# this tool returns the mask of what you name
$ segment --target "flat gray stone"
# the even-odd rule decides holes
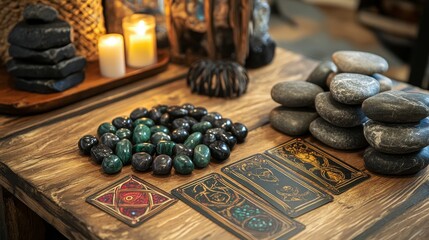
[[[363,134],[363,130],[362,126],[360,126],[349,128],[343,128],[335,126],[326,121],[320,117],[311,122],[309,129],[312,135],[320,141],[325,144],[333,148],[343,150],[349,150],[362,148],[368,145]]]
[[[274,85],[271,91],[271,96],[274,101],[284,106],[289,107],[305,107],[314,106],[314,100],[317,94],[323,92],[323,89],[317,85],[309,82],[301,81],[289,81],[287,82],[281,82]]]
[[[417,122],[429,116],[429,108],[426,104],[429,100],[429,95],[421,93],[411,93],[400,91],[388,91],[376,95],[365,100],[362,105],[363,112],[370,118],[373,120],[388,123],[410,123]]]
[[[429,119],[425,117],[420,123],[412,124],[390,124],[377,122],[370,120],[364,123],[364,135],[370,145],[380,152],[391,154],[402,154],[415,152],[429,145]]]
[[[329,92],[326,92],[317,94],[315,101],[315,107],[318,113],[323,119],[336,126],[341,127],[354,127],[360,125],[366,121],[367,119],[359,105],[348,105],[337,102],[333,98]]]
[[[319,116],[314,109],[308,108],[294,108],[280,107],[276,107],[271,111],[270,116],[270,123],[272,127],[281,132],[291,136],[297,136],[305,134],[308,132],[310,123]]]
[[[328,60],[328,61],[321,62],[313,71],[309,76],[306,81],[309,82],[313,83],[319,86],[326,91],[329,90],[327,83],[328,76],[332,73],[336,73],[337,71],[337,67],[333,62]]]
[[[371,76],[376,79],[380,84],[380,92],[383,92],[392,90],[393,84],[393,83],[391,79],[381,74],[376,73]]]
[[[56,48],[64,46],[71,43],[71,27],[67,22],[57,19],[52,22],[48,23],[38,24],[30,24],[23,21],[18,23],[12,30],[9,35],[8,40],[10,44],[19,46],[30,49],[40,50],[44,50],[52,48]]]
[[[387,154],[379,152],[372,147],[368,147],[365,151],[364,156],[365,165],[368,170],[372,172],[381,174],[390,175],[407,175],[414,174],[426,168],[429,163],[429,147],[426,147],[419,151],[418,152],[400,155],[395,155]]]
[[[85,67],[86,61],[84,57],[80,56],[77,56],[70,59],[65,60],[53,65],[46,65],[38,64],[38,65],[20,61],[18,60],[10,60],[7,64],[7,70],[14,76],[19,78],[38,79],[64,78],[72,73],[80,71]]]
[[[30,4],[25,7],[23,15],[25,20],[30,21],[36,21],[51,22],[58,18],[58,12],[55,8],[42,4]]]
[[[355,104],[361,104],[364,100],[377,94],[380,90],[380,85],[378,81],[371,77],[359,74],[347,73],[342,73],[336,75],[332,80],[330,87],[331,93],[334,99],[341,103],[354,105]]]
[[[383,58],[377,55],[370,53],[366,52],[354,51],[336,51],[332,56],[333,61],[337,66],[340,72],[351,73],[355,73],[367,75],[371,75],[375,73],[382,73],[388,70],[388,65],[387,61]]]
[[[83,81],[85,77],[85,73],[83,71],[74,73],[62,79],[34,79],[28,80],[20,78],[16,78],[14,82],[16,88],[26,91],[38,93],[50,93],[61,92],[66,90],[77,85]]]
[[[72,58],[75,54],[76,50],[73,44],[71,43],[67,45],[62,47],[39,51],[24,48],[19,46],[11,45],[9,48],[9,55],[15,59],[29,61],[37,63],[45,63],[52,64],[57,63],[65,59]]]

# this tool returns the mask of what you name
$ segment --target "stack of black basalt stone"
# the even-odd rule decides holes
[[[82,82],[85,76],[84,69],[86,62],[84,57],[75,55],[76,50],[74,46],[71,42],[71,26],[65,21],[58,19],[58,13],[54,8],[40,4],[34,4],[26,7],[24,11],[24,20],[18,23],[12,30],[9,36],[8,40],[11,45],[9,49],[9,54],[13,59],[7,63],[7,69],[15,78],[14,84],[19,89],[32,92],[45,93],[59,92],[70,88]]]

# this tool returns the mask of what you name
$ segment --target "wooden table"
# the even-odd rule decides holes
[[[286,142],[292,138],[272,129],[268,123],[268,114],[277,104],[270,99],[270,88],[279,81],[304,80],[317,63],[294,53],[278,49],[273,63],[260,69],[250,71],[251,82],[247,93],[238,99],[220,99],[191,94],[183,77],[187,69],[172,64],[167,71],[161,74],[48,113],[27,117],[0,116],[0,185],[11,193],[67,237],[75,239],[235,239],[233,235],[180,201],[136,228],[132,228],[84,201],[87,197],[127,175],[134,174],[168,192],[174,188],[213,172],[218,172],[225,165]],[[157,104],[177,105],[188,102],[204,106],[210,111],[217,111],[232,119],[246,124],[250,130],[246,143],[236,146],[226,164],[210,164],[207,168],[195,171],[189,176],[172,175],[166,178],[154,176],[150,173],[135,173],[129,165],[118,174],[109,176],[102,173],[100,166],[91,163],[88,157],[81,155],[77,148],[77,141],[83,134],[95,134],[98,125],[116,116],[127,115],[138,106],[150,107]],[[334,201],[295,219],[307,227],[293,239],[343,239],[356,237],[376,239],[429,238],[429,182],[429,171],[427,169],[414,176],[397,178],[381,176],[370,173],[371,178],[340,195],[334,196]],[[310,136],[304,138],[360,170],[365,170],[361,151],[337,151],[322,144]],[[405,88],[405,84],[399,84],[396,88]]]

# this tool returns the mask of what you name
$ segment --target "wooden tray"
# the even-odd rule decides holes
[[[133,68],[127,68],[125,76],[118,78],[108,78],[100,76],[98,61],[88,63],[86,67],[86,76],[84,81],[77,86],[60,93],[42,94],[27,92],[13,88],[12,76],[6,72],[5,68],[1,66],[0,73],[0,113],[18,115],[24,115],[38,113],[47,111],[69,104],[119,86],[154,75],[163,71],[168,67],[169,57],[168,53],[163,51],[158,53],[158,62],[153,65],[137,69]]]

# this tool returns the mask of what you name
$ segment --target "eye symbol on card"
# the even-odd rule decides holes
[[[209,206],[213,206],[222,207],[227,206],[234,205],[239,198],[234,192],[223,186],[217,186],[216,183],[218,182],[214,182],[210,185],[203,183],[196,185],[193,189],[194,192],[199,192],[195,197],[195,199],[205,205]]]
[[[275,183],[279,181],[277,177],[272,173],[272,171],[265,167],[263,167],[261,162],[255,162],[257,161],[250,163],[245,163],[241,165],[240,169],[242,172],[247,174],[247,176],[252,178],[252,179],[256,178],[263,181],[268,182],[275,182]]]
[[[306,200],[306,197],[311,193],[307,191],[300,193],[299,189],[296,187],[294,187],[286,185],[281,188],[282,189],[276,190],[276,193],[280,195],[284,201],[302,201]]]

